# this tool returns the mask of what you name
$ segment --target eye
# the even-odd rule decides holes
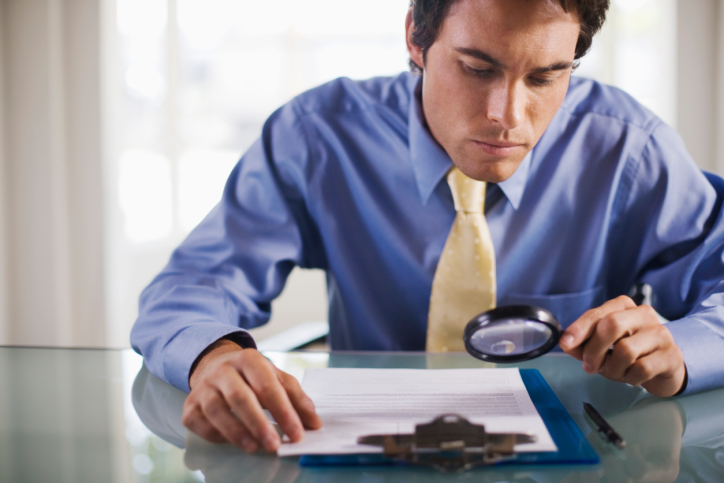
[[[547,86],[552,84],[553,80],[552,79],[537,77],[530,77],[530,80],[534,85],[539,86]]]
[[[476,76],[486,78],[492,77],[496,72],[492,69],[477,69],[470,66],[468,64],[462,63],[464,70]]]

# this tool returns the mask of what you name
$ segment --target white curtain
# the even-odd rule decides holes
[[[703,169],[724,175],[724,0],[678,0],[677,5],[677,129],[682,136],[691,155]]]
[[[104,279],[103,164],[101,94],[101,0],[0,0],[0,41],[1,45],[0,86],[3,95],[0,107],[0,195],[0,343],[17,345],[106,346]]]

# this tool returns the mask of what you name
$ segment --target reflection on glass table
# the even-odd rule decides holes
[[[724,389],[678,399],[664,399],[650,396],[642,390],[585,374],[576,360],[560,354],[553,354],[518,366],[538,368],[564,404],[601,457],[601,464],[593,467],[493,467],[474,470],[475,481],[546,481],[590,482],[649,481],[662,482],[685,481],[722,481],[724,475]],[[279,458],[267,454],[249,455],[230,445],[215,445],[187,432],[181,423],[181,409],[186,395],[151,375],[144,367],[139,373],[133,387],[133,403],[142,421],[157,435],[186,450],[184,461],[190,470],[200,471],[208,481],[280,481],[361,481],[372,478],[376,481],[393,481],[414,476],[414,481],[469,480],[470,474],[442,474],[427,469],[407,467],[334,467],[316,468],[300,467],[296,458]],[[305,367],[396,367],[419,368],[492,367],[462,354],[429,355],[418,354],[292,353],[266,353],[276,364],[300,378]],[[627,447],[622,451],[604,443],[583,415],[582,401],[592,402],[627,441]]]
[[[424,468],[400,467],[300,467],[297,458],[281,458],[267,454],[248,455],[233,446],[211,444],[187,432],[180,421],[185,394],[149,374],[133,351],[23,348],[0,347],[0,482],[158,482],[235,481],[264,482],[448,481],[517,482],[724,481],[724,389],[675,399],[652,398],[645,391],[585,374],[576,360],[561,354],[550,354],[517,366],[539,370],[602,459],[598,466],[520,466],[483,468],[460,474],[445,474]],[[275,364],[300,379],[307,367],[436,368],[493,367],[466,354],[376,353],[265,352]],[[584,415],[581,402],[590,401],[628,442],[623,452],[603,443]]]

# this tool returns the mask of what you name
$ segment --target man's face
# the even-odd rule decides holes
[[[445,150],[459,169],[469,177],[483,181],[500,182],[511,177],[526,155],[536,144],[562,103],[568,88],[580,26],[576,11],[565,13],[557,0],[458,0],[450,9],[436,40],[429,49],[424,64],[422,52],[409,41],[412,28],[408,15],[408,49],[412,60],[424,68],[422,94],[422,102],[425,119],[432,135]]]

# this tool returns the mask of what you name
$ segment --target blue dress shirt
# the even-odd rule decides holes
[[[394,78],[378,78],[360,82],[342,78],[302,94],[270,116],[259,139],[241,159],[230,176],[221,201],[175,251],[168,264],[141,295],[139,317],[131,333],[132,346],[143,355],[150,372],[187,392],[190,367],[200,353],[213,342],[230,334],[243,344],[254,345],[246,330],[268,322],[272,300],[279,295],[293,266],[326,270],[331,349],[424,351],[431,284],[438,260],[455,215],[451,192],[444,178],[453,162],[424,127],[419,100],[420,77],[406,72]],[[585,311],[629,291],[635,282],[651,283],[658,300],[656,310],[671,321],[668,327],[683,352],[688,371],[687,393],[724,385],[724,224],[716,191],[688,155],[678,134],[621,90],[573,77],[565,101],[540,140],[511,178],[487,190],[486,215],[496,251],[499,304],[531,304],[550,309],[565,328]]]

